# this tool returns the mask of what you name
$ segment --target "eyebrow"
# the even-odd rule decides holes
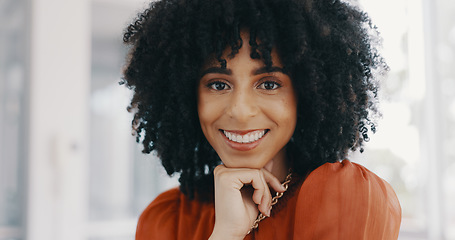
[[[273,66],[269,68],[265,66],[255,70],[253,70],[252,75],[258,75],[266,73],[278,72],[285,73],[283,68],[275,66]],[[229,69],[218,67],[211,67],[205,70],[201,73],[201,77],[207,74],[211,73],[215,73],[228,75],[232,75],[232,71]]]
[[[229,69],[218,67],[211,67],[205,70],[201,73],[201,77],[207,74],[212,73],[216,73],[228,75],[232,75],[232,71]]]

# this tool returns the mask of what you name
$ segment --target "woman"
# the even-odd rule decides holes
[[[348,152],[361,148],[368,139],[368,130],[375,131],[375,124],[370,120],[376,115],[377,85],[374,73],[388,69],[372,44],[376,38],[374,28],[365,13],[344,2],[331,0],[162,0],[151,4],[126,31],[123,41],[131,46],[130,55],[124,74],[125,84],[134,91],[130,110],[134,112],[133,128],[137,134],[137,141],[143,143],[145,153],[156,151],[169,175],[180,173],[180,189],[172,189],[158,196],[143,212],[138,223],[136,239],[397,239],[401,220],[401,208],[394,192],[388,183],[360,165],[344,160]]]

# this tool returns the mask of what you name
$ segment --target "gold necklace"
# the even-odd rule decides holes
[[[285,179],[285,180],[282,184],[282,185],[285,189],[285,191],[283,192],[276,192],[276,195],[272,198],[271,207],[275,205],[278,201],[284,194],[284,192],[288,189],[289,185],[290,182],[292,178],[292,174],[291,169]],[[253,230],[257,228],[258,228],[258,226],[259,222],[266,218],[268,216],[266,216],[261,213],[259,213],[256,219],[253,223],[251,228],[248,232],[247,235]]]

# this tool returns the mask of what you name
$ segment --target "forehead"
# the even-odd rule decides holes
[[[251,57],[252,50],[251,45],[250,47],[248,43],[245,50],[245,44],[237,53],[233,54],[232,50],[229,46],[224,50],[222,56],[219,58],[216,57],[214,53],[210,54],[205,60],[201,70],[209,68],[217,67],[224,68],[229,68],[229,62],[236,58],[240,57],[238,56],[244,57],[248,56],[251,60],[253,62],[261,67],[266,65],[265,61],[261,53],[259,58],[255,58]],[[281,59],[276,49],[277,48],[272,48],[270,55],[271,66],[283,67]]]
[[[221,66],[221,62],[216,58],[214,53],[212,53],[204,62],[202,69],[206,69],[207,68]],[[224,54],[223,55],[224,56],[220,57],[226,60]]]
[[[264,66],[266,61],[264,59],[270,56],[271,65],[274,65],[282,67],[282,63],[280,58],[276,47],[274,46],[270,49],[265,48],[265,50],[263,49],[262,42],[259,38],[256,38],[254,42],[250,42],[250,33],[248,29],[242,29],[239,33],[240,41],[235,40],[232,44],[227,43],[219,58],[215,52],[210,54],[205,60],[202,69],[213,67],[220,67],[224,68],[227,62],[239,56],[239,53],[243,58],[247,55],[255,62],[262,63],[261,66]],[[251,46],[253,43],[254,47]]]

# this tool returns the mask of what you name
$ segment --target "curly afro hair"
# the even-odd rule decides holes
[[[377,43],[378,33],[367,15],[356,7],[340,0],[164,0],[154,2],[126,29],[123,40],[131,49],[125,68],[123,83],[135,92],[129,110],[134,112],[133,127],[138,142],[142,142],[144,153],[156,152],[168,174],[180,173],[181,191],[190,196],[207,194],[213,190],[213,170],[221,161],[202,133],[197,114],[197,89],[201,68],[207,60],[215,56],[221,67],[226,67],[226,60],[221,57],[226,48],[231,49],[230,57],[234,57],[241,46],[240,31],[250,31],[251,58],[262,60],[266,66],[271,66],[271,49],[276,48],[282,62],[293,83],[298,96],[297,123],[293,136],[287,146],[287,153],[295,172],[302,176],[327,162],[334,162],[344,159],[350,150],[362,149],[363,142],[368,140],[368,131],[375,132],[375,123],[371,120],[377,113],[377,73],[387,72],[387,66],[372,43]]]

